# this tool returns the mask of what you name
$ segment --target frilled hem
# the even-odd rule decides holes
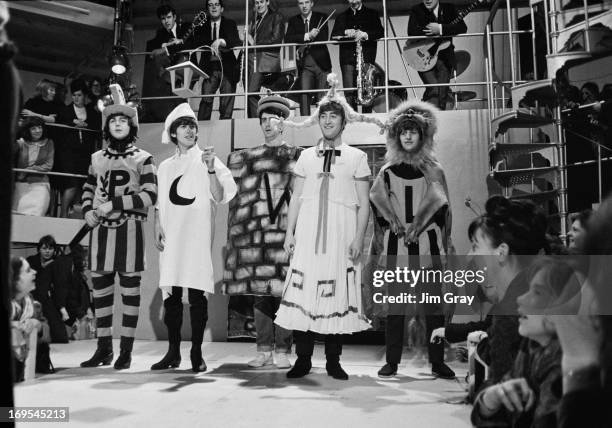
[[[357,307],[349,306],[344,312],[336,312],[328,314],[313,314],[302,306],[296,303],[283,300],[276,315],[275,324],[288,330],[312,331],[322,334],[350,334],[370,329],[371,328],[370,321],[359,311]]]

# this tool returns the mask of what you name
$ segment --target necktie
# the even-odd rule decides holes
[[[213,23],[212,34],[212,38],[211,38],[213,41],[217,39],[217,28],[216,23],[217,22]]]
[[[309,19],[305,19],[305,25],[306,33],[310,32],[309,31]]]

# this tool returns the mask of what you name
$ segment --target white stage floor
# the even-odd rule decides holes
[[[430,367],[426,360],[405,352],[398,377],[394,380],[380,380],[376,374],[384,361],[384,346],[345,345],[341,363],[351,378],[347,381],[339,381],[327,376],[322,345],[316,344],[312,373],[302,379],[288,380],[285,375],[286,370],[248,368],[245,363],[255,355],[255,344],[214,342],[204,343],[203,350],[209,371],[197,374],[190,371],[189,353],[190,343],[183,342],[182,351],[183,361],[179,369],[156,372],[149,371],[150,366],[162,357],[168,347],[165,341],[136,341],[134,349],[132,365],[129,370],[117,371],[110,366],[88,369],[78,367],[80,362],[90,357],[96,347],[94,340],[52,345],[51,358],[57,370],[55,374],[38,376],[36,380],[18,384],[15,388],[16,406],[69,406],[69,426],[74,427],[98,424],[108,427],[218,427],[416,427],[420,428],[451,427],[470,427],[469,418],[471,407],[463,404],[450,404],[464,397],[466,364],[452,362],[448,364],[457,372],[457,380],[434,379],[430,374]],[[40,427],[43,423],[34,423],[33,427]],[[115,341],[116,356],[119,342]]]

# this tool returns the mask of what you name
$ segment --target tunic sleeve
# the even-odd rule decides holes
[[[216,157],[215,160],[215,169],[217,177],[223,189],[223,200],[217,203],[221,204],[225,204],[234,198],[237,192],[237,186],[234,180],[232,173],[227,166],[224,165],[220,159]]]
[[[305,164],[304,166],[306,156],[304,156],[304,152],[302,152],[302,153],[297,160],[294,165],[292,171],[293,175],[303,178],[305,179],[306,175]]]
[[[357,164],[356,169],[354,176],[355,180],[360,180],[367,179],[371,176],[371,171],[367,162],[367,154],[362,152],[359,157]]]

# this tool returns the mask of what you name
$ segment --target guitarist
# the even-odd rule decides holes
[[[298,47],[298,70],[301,90],[318,89],[325,89],[327,76],[331,71],[331,61],[327,45],[309,45],[310,42],[326,41],[330,38],[327,23],[318,28],[328,18],[322,13],[313,11],[314,0],[297,0],[297,6],[301,13],[289,19],[284,39],[286,43],[306,43]],[[300,102],[300,112],[302,116],[310,116],[310,107],[313,94],[302,94]]]
[[[165,4],[157,7],[157,15],[162,26],[157,29],[155,37],[146,43],[146,51],[152,53],[146,57],[143,84],[143,96],[173,96],[166,67],[170,66],[173,54],[185,48],[181,44],[167,45],[171,42],[182,38],[189,28],[189,23],[178,25],[176,11],[172,6]],[[151,100],[146,103],[146,122],[163,122],[169,113],[179,104],[181,100],[164,99],[166,100]]]
[[[241,44],[236,22],[223,16],[224,6],[223,0],[207,0],[207,11],[209,18],[204,25],[196,30],[193,43],[194,47],[209,46],[219,55],[212,55],[209,50],[202,52],[199,64],[200,68],[209,75],[209,79],[204,80],[202,87],[202,95],[213,94],[219,89],[221,94],[236,93],[236,85],[239,80],[239,75],[235,71],[237,67],[237,61],[232,49]],[[234,106],[234,96],[220,97],[219,107],[220,119],[231,119]],[[200,102],[198,113],[198,120],[210,120],[213,106],[213,97],[203,97]]]
[[[411,11],[408,26],[408,36],[451,36],[467,32],[467,27],[462,18],[456,24],[449,24],[460,17],[454,5],[442,3],[437,0],[423,0],[421,4],[414,7]],[[431,70],[418,73],[424,84],[449,83],[456,65],[452,41],[451,37],[447,39],[436,39],[442,41],[450,39],[451,43],[449,47],[440,51],[437,62]],[[436,87],[427,87],[422,100],[432,103],[441,110],[445,110],[449,90],[449,86],[440,86]]]

